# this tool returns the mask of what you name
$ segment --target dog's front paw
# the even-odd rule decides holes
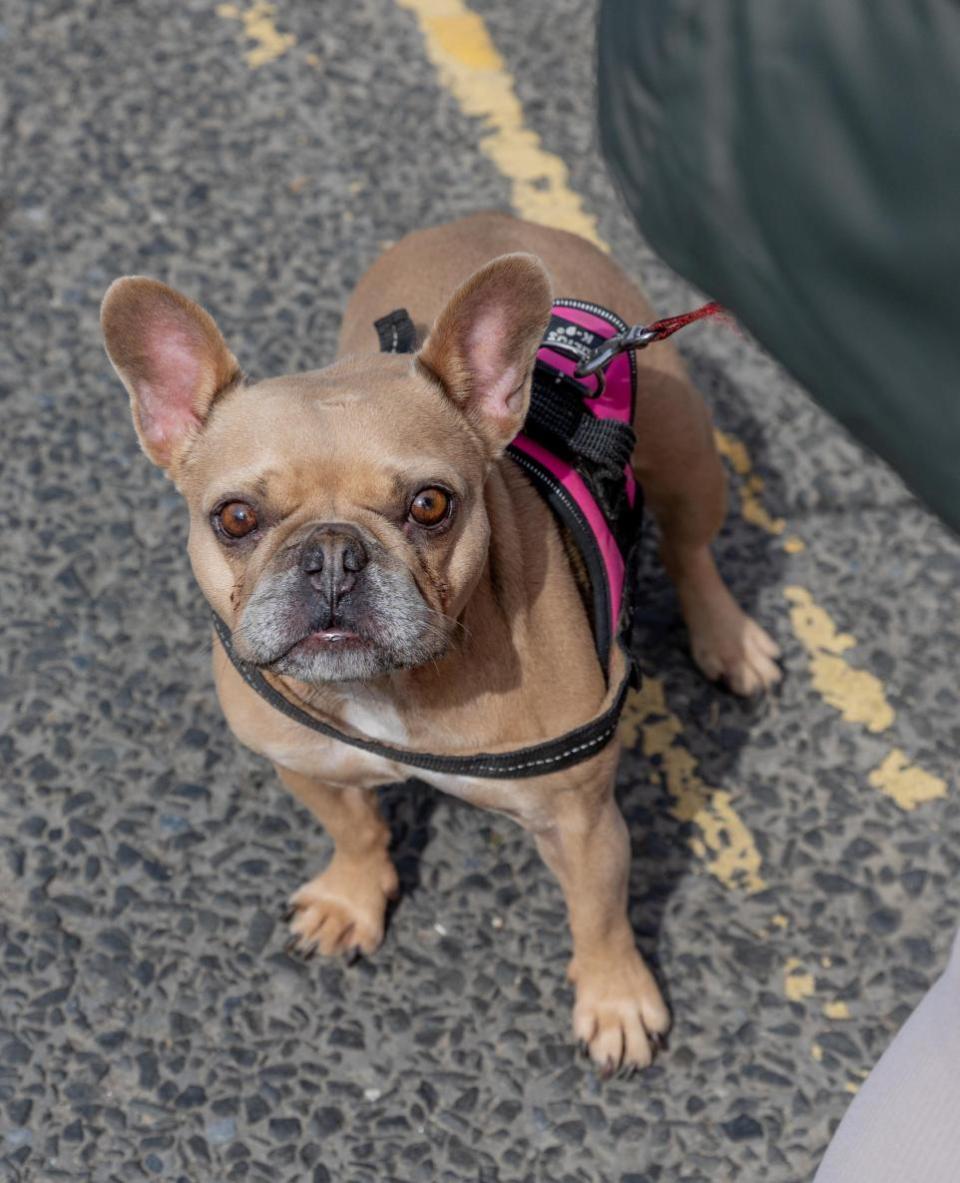
[[[289,948],[307,957],[318,951],[324,955],[361,953],[372,954],[383,940],[387,902],[397,896],[399,887],[396,871],[387,856],[360,860],[336,854],[326,870],[300,888],[290,899],[289,917],[292,936]]]
[[[670,1025],[670,1015],[653,976],[638,952],[633,950],[612,960],[598,959],[586,963],[575,959],[571,964],[569,975],[577,990],[572,1022],[575,1037],[585,1045],[593,1061],[600,1066],[602,1076],[607,1079],[619,1069],[633,1070],[649,1066]]]

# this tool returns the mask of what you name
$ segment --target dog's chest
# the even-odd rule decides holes
[[[357,783],[358,774],[362,781],[376,784],[405,779],[409,774],[407,770],[382,757],[356,749],[285,720],[285,725],[265,741],[263,754],[275,763],[305,775],[335,782]],[[409,733],[396,707],[388,701],[379,697],[370,696],[362,699],[347,699],[337,709],[338,723],[364,736],[387,744],[403,747],[409,743]]]
[[[365,736],[395,746],[403,747],[409,745],[409,733],[395,705],[385,698],[372,698],[366,699],[355,699],[346,701],[340,709],[340,718],[343,724]]]
[[[473,778],[410,768],[370,753],[364,752],[292,724],[283,726],[258,746],[261,753],[277,765],[332,786],[374,788],[392,783],[400,783],[415,777],[442,792],[479,807],[500,811],[515,816],[516,782]],[[409,744],[409,734],[395,707],[362,703],[343,710],[340,721],[369,737],[400,746]]]

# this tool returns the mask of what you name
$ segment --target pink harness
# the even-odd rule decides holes
[[[606,309],[579,300],[558,300],[537,358],[530,413],[523,429],[507,451],[533,480],[576,543],[583,557],[592,587],[594,632],[599,658],[606,668],[613,640],[629,623],[624,607],[629,556],[638,539],[642,500],[629,462],[635,440],[633,426],[637,366],[632,352],[618,352],[603,370],[583,379],[574,377],[576,369],[595,355],[605,342],[626,332],[628,325]],[[555,414],[559,403],[567,414]]]

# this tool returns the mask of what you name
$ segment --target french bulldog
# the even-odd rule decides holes
[[[189,556],[202,593],[229,628],[235,652],[267,674],[283,696],[348,731],[416,751],[462,754],[524,747],[570,730],[597,713],[609,692],[574,569],[551,511],[504,449],[525,422],[535,355],[549,320],[554,290],[610,308],[629,323],[649,322],[654,314],[640,290],[607,255],[576,236],[492,213],[413,233],[384,253],[361,279],[346,307],[335,361],[321,370],[248,383],[210,315],[183,295],[152,279],[128,276],[111,284],[102,306],[102,326],[109,356],[128,393],[142,450],[171,477],[190,509]],[[475,805],[507,814],[528,830],[565,893],[572,935],[573,1031],[604,1074],[648,1065],[671,1020],[657,985],[636,947],[627,912],[629,837],[613,795],[619,748],[615,741],[571,768],[528,779],[496,780],[423,772],[420,779]],[[746,695],[771,687],[780,677],[776,642],[738,606],[718,572],[709,548],[725,514],[725,480],[708,413],[671,345],[663,342],[638,355],[634,472],[660,528],[662,560],[677,589],[694,658],[706,676]],[[291,930],[301,952],[372,954],[383,939],[385,911],[399,887],[375,790],[410,775],[403,765],[323,736],[279,712],[245,683],[214,636],[214,678],[225,718],[239,741],[272,762],[285,786],[309,808],[336,844],[328,866],[291,896]],[[372,322],[400,305],[408,308],[423,343],[411,356],[380,353]]]

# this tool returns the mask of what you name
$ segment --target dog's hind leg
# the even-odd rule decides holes
[[[398,893],[398,876],[387,851],[390,831],[380,815],[373,791],[356,787],[334,787],[277,766],[281,780],[310,810],[334,840],[335,852],[326,869],[291,895],[289,912],[293,949],[307,955],[317,951],[326,954],[362,952],[370,955],[382,941],[387,903]]]
[[[779,648],[770,636],[739,607],[718,571],[709,548],[724,519],[726,508],[726,477],[714,443],[712,423],[705,404],[685,374],[681,360],[670,344],[662,343],[639,355],[634,470],[661,531],[661,555],[666,569],[676,587],[688,629],[693,658],[709,680],[724,680],[737,694],[748,695],[768,689],[780,680]]]

